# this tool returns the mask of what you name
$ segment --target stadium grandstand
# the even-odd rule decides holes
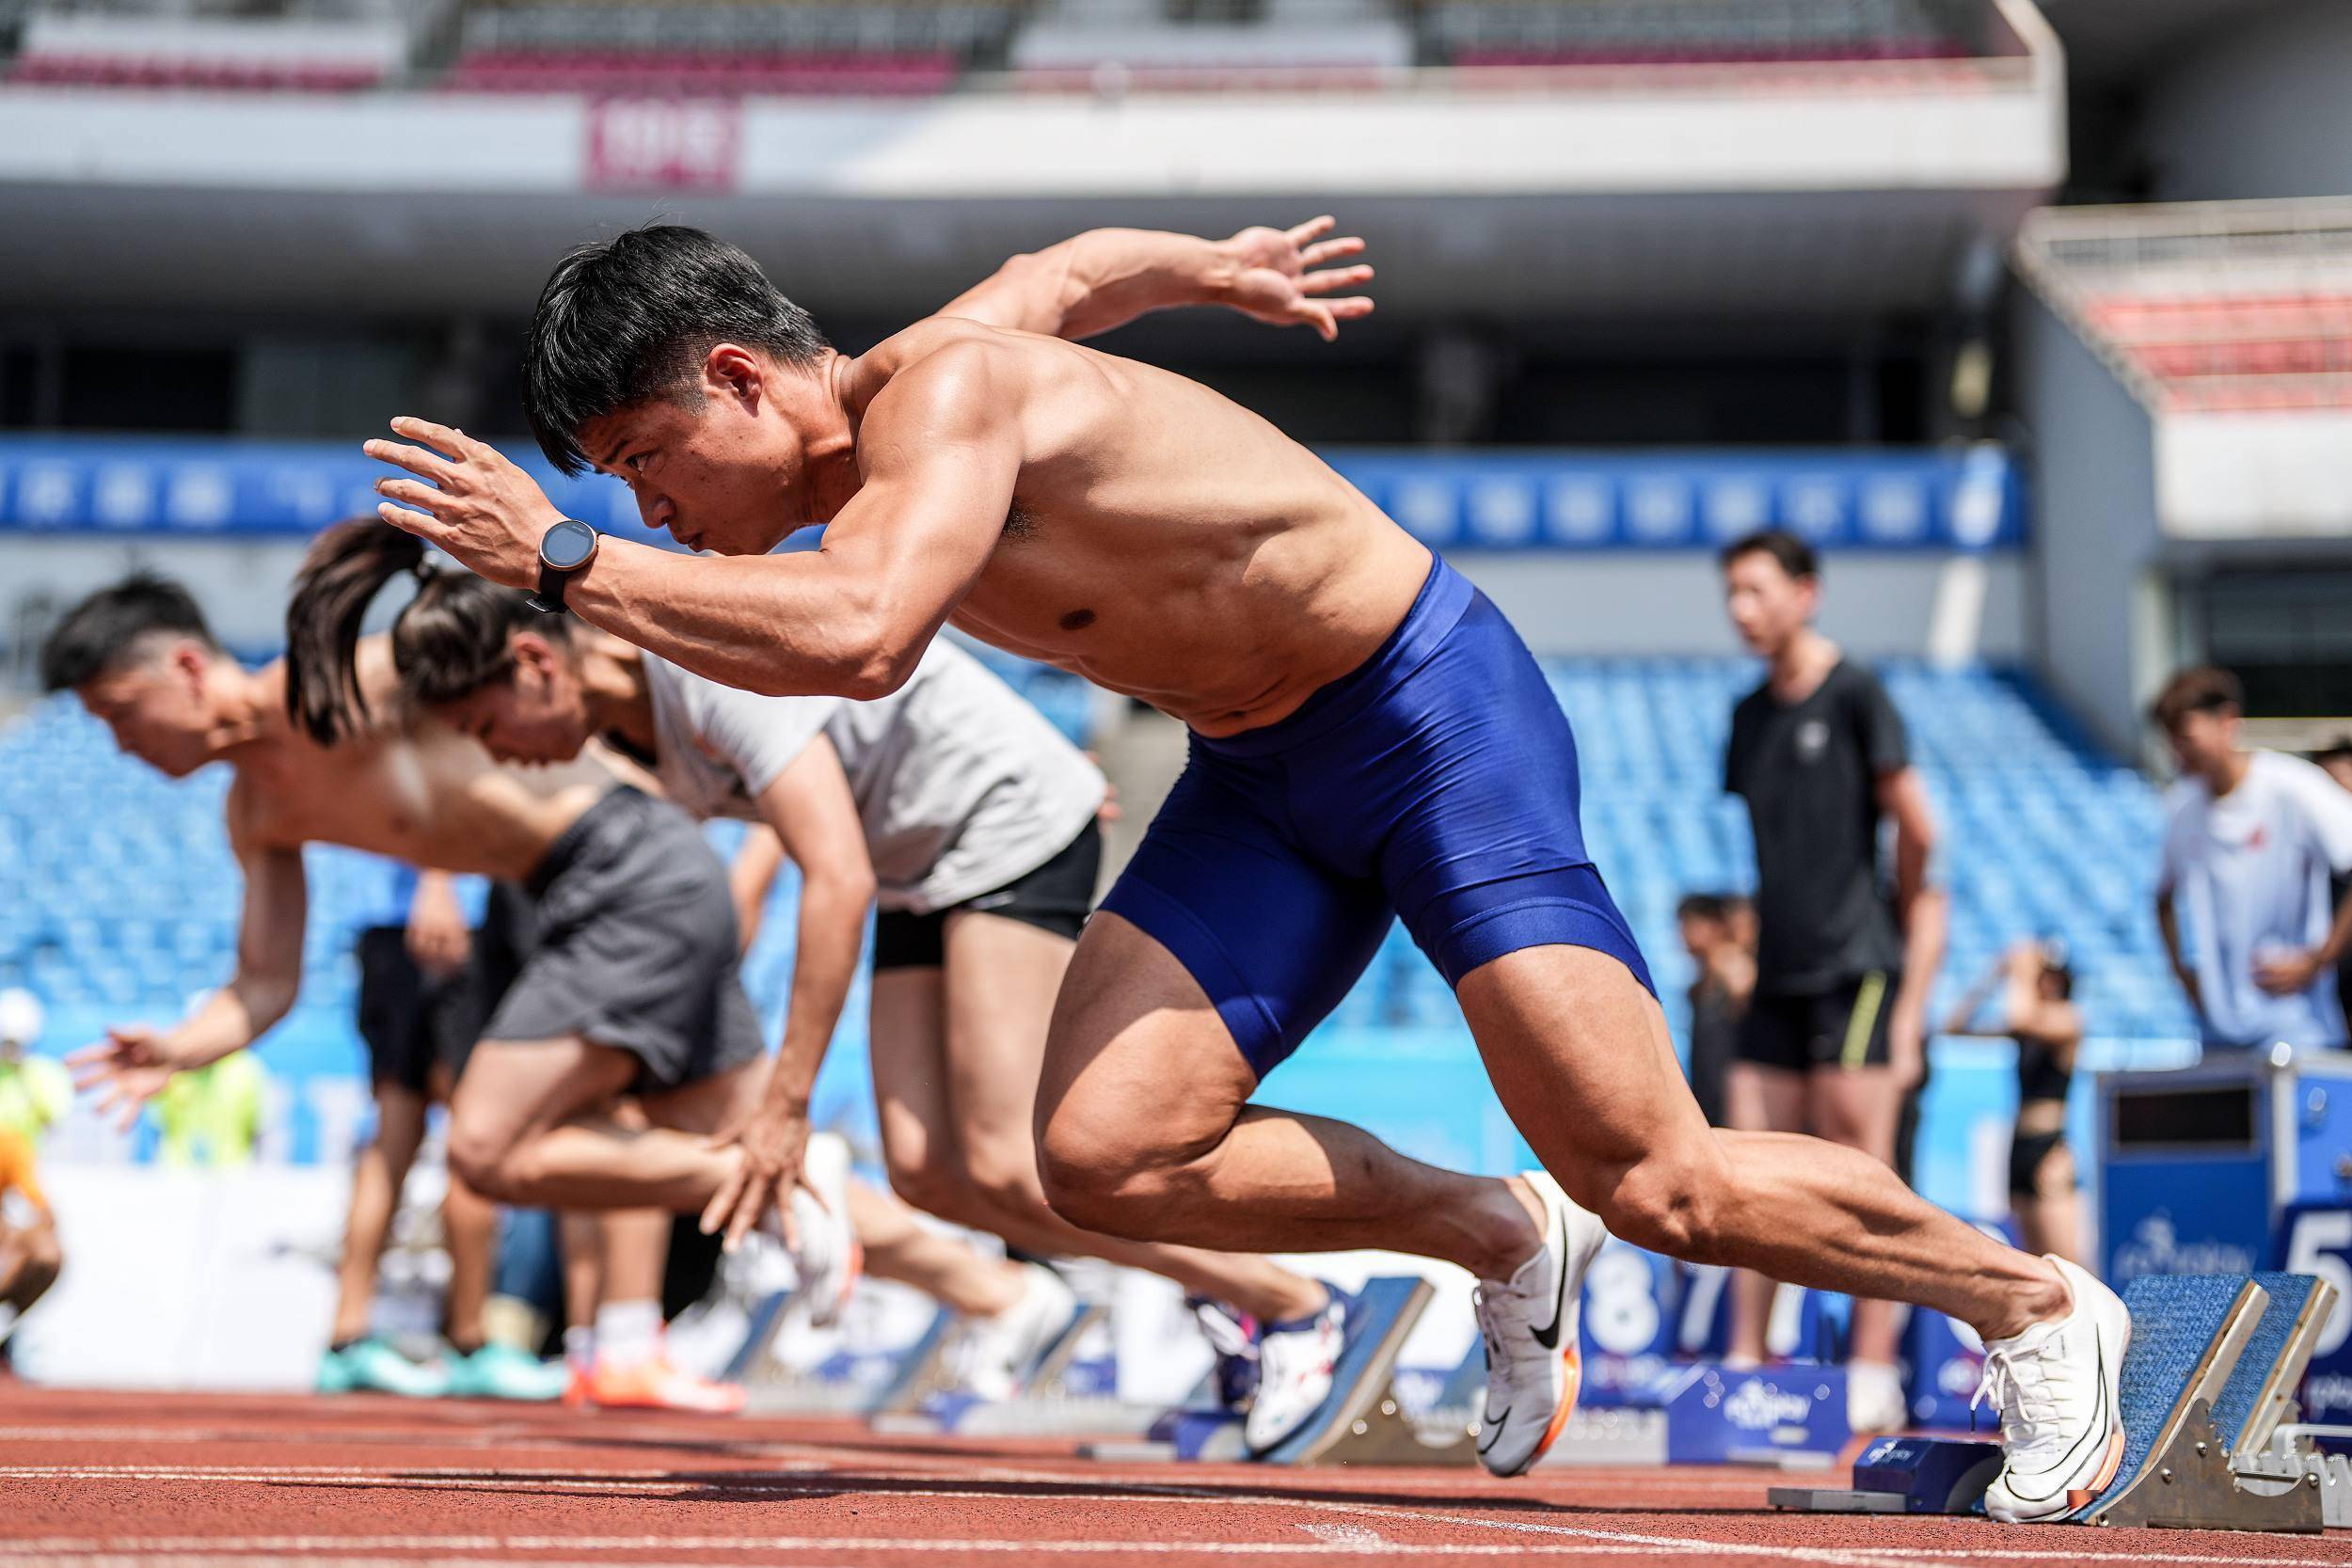
[[[1725,792],[1733,711],[1768,673],[1727,618],[1724,546],[1776,530],[1820,558],[1819,629],[1891,697],[1936,834],[1925,877],[1949,899],[1926,1020],[1913,1186],[1932,1204],[1999,1231],[2043,1194],[2008,1159],[2028,1091],[2081,1168],[2082,1252],[2106,1274],[2268,1268],[2307,1210],[2352,1233],[2331,1046],[2247,1052],[2184,981],[2211,913],[2159,904],[2186,767],[2150,713],[2176,671],[2214,663],[2234,674],[2249,745],[2313,758],[2352,748],[2352,8],[2339,0],[0,0],[0,988],[39,1005],[39,1056],[177,1019],[238,964],[242,879],[224,831],[225,767],[174,781],[124,755],[75,693],[40,690],[40,649],[75,602],[139,569],[184,583],[244,666],[284,652],[289,583],[321,530],[373,510],[384,467],[359,449],[402,413],[463,427],[515,459],[564,514],[612,538],[673,545],[619,479],[558,473],[531,436],[523,369],[538,292],[567,249],[654,222],[691,225],[740,245],[846,355],[863,354],[1005,264],[1091,230],[1164,230],[1217,241],[1327,214],[1362,244],[1370,310],[1304,332],[1219,310],[1165,309],[1089,345],[1185,376],[1263,418],[1485,594],[1519,632],[1576,738],[1575,794],[1587,846],[1643,954],[1686,1068],[1738,1013],[1686,915],[1758,889],[1753,801]],[[168,1169],[157,1111],[121,1132],[87,1095],[44,1131],[42,1168],[72,1263],[7,1343],[32,1384],[276,1390],[298,1425],[319,1359],[350,1172],[380,1132],[360,1026],[359,932],[405,919],[406,875],[385,860],[312,846],[300,1002],[257,1046],[264,1109],[249,1170]],[[1533,1164],[1445,977],[1399,922],[1263,1101],[1358,1123],[1412,1159],[1493,1177]],[[735,1338],[707,1367],[845,1402],[845,1367],[907,1374],[929,1308],[894,1282],[860,1285],[839,1329],[744,1327],[780,1261],[756,1243],[697,1309]],[[1110,776],[1104,886],[1187,765],[1193,740],[1166,712],[949,630]],[[2249,1152],[2267,1208],[2203,1174],[2136,1175],[2106,1136],[2107,1095],[2179,1069],[2260,1080],[2245,1139],[2336,1137],[2326,1152]],[[1211,1365],[1177,1289],[1089,1259],[1063,1272],[1108,1318],[1011,1422],[1104,1409],[1127,1379],[1165,1404]],[[809,1113],[885,1185],[874,958],[874,927]],[[403,1351],[437,1354],[449,1117],[434,1109],[386,1279]],[[1625,1248],[1656,1343],[1587,1361],[1594,1383],[1729,1343],[1707,1275]],[[1360,1253],[1330,1275],[1425,1275],[1437,1293],[1398,1388],[1456,1392],[1478,1366],[1465,1272]],[[870,1552],[829,1496],[803,1496],[805,1534],[743,1550],[887,1560],[960,1508],[948,1435],[921,1515]],[[771,1049],[793,1010],[799,877],[787,864],[741,969]],[[644,1486],[698,1539],[723,1443],[671,1470],[679,1427],[644,1432]],[[1911,1412],[1953,1426],[1985,1363],[1980,1341],[1925,1371],[1926,1312],[1905,1340]],[[1987,989],[2021,953],[2042,953],[2072,1082]],[[81,1473],[40,1521],[96,1553],[118,1532],[90,1497],[152,1498],[130,1468]],[[190,1467],[191,1535],[139,1534],[124,1561],[238,1526],[209,1500],[236,1454]],[[1850,1306],[1782,1296],[1772,1353],[1853,1333]],[[1902,977],[1878,966],[1828,1041],[1867,1065],[1875,1010]],[[562,1451],[536,1469],[551,1553],[576,1544]],[[1038,1515],[958,1524],[972,1550],[1016,1556]],[[464,1451],[494,1543],[505,1454]],[[1695,1549],[1753,1556],[1779,1539],[1743,1514]],[[2306,1402],[2352,1386],[2351,1339],[2338,1333]],[[1889,898],[1902,838],[1871,794]],[[2349,1240],[2298,1253],[2297,1273],[2352,1266]],[[397,1484],[424,1495],[456,1470],[427,1454]],[[2318,946],[2269,943],[2247,962],[2292,969]],[[1664,1509],[1607,1547],[1650,1550]],[[1792,750],[1875,741],[1813,726]],[[254,1560],[327,1549],[288,1533]],[[702,829],[724,857],[743,828]]]

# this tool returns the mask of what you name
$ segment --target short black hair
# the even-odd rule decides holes
[[[2191,713],[2233,709],[2243,712],[2244,703],[2242,685],[2231,672],[2217,666],[2197,666],[2180,671],[2170,678],[2151,705],[2150,716],[2158,726],[2169,732]]]
[[[1757,531],[1740,537],[1724,546],[1719,553],[1718,567],[1726,571],[1737,562],[1750,555],[1762,554],[1771,556],[1791,578],[1801,579],[1820,577],[1819,559],[1812,546],[1795,533],[1787,530],[1774,528]]]
[[[76,689],[120,667],[135,654],[139,641],[156,633],[192,637],[217,653],[219,646],[193,596],[178,582],[143,571],[88,595],[72,608],[46,638],[40,656],[40,673],[43,689],[51,693]]]
[[[745,251],[695,228],[657,224],[574,248],[558,262],[538,298],[524,347],[522,372],[525,411],[541,450],[563,472],[576,475],[591,466],[578,435],[587,422],[658,397],[696,398],[694,371],[712,345],[727,341],[763,351],[787,366],[813,366],[829,345],[808,312],[782,294]]]

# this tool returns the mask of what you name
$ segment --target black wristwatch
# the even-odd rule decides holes
[[[546,613],[565,612],[564,593],[569,580],[589,565],[596,552],[600,536],[587,523],[565,517],[550,527],[543,536],[539,549],[540,568],[536,591],[527,597],[532,608]]]

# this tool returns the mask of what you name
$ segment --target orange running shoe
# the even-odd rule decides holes
[[[663,1355],[625,1367],[600,1363],[586,1380],[586,1402],[596,1407],[609,1409],[658,1409],[725,1415],[739,1413],[746,1402],[745,1390],[739,1386],[695,1377],[677,1369]]]
[[[575,1366],[568,1369],[568,1378],[560,1402],[564,1409],[592,1409],[595,1404],[592,1388],[592,1375]]]

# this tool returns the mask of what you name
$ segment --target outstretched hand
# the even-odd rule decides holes
[[[1239,268],[1226,301],[1235,309],[1272,325],[1311,325],[1327,342],[1336,339],[1341,322],[1359,319],[1373,312],[1374,301],[1365,295],[1341,295],[1339,292],[1366,283],[1375,274],[1370,264],[1326,265],[1362,253],[1366,243],[1359,237],[1324,238],[1337,226],[1334,216],[1322,215],[1287,230],[1259,227],[1243,230],[1221,245]]]
[[[737,1150],[740,1157],[701,1215],[700,1227],[703,1234],[723,1234],[724,1250],[732,1253],[771,1210],[777,1213],[787,1247],[796,1247],[799,1241],[788,1199],[803,1175],[810,1129],[805,1114],[780,1113],[762,1107],[707,1139],[710,1148]]]
[[[145,1106],[181,1068],[168,1052],[163,1033],[148,1025],[129,1024],[110,1027],[105,1039],[67,1055],[77,1091],[103,1090],[96,1107],[102,1117],[112,1116],[118,1132],[129,1132]]]
[[[376,509],[383,519],[441,548],[484,578],[509,587],[531,589],[538,580],[540,543],[548,530],[563,516],[532,478],[496,449],[455,429],[407,416],[389,421],[393,432],[423,445],[410,445],[378,438],[363,443],[366,454],[419,477],[379,479],[374,489],[387,499]]]

